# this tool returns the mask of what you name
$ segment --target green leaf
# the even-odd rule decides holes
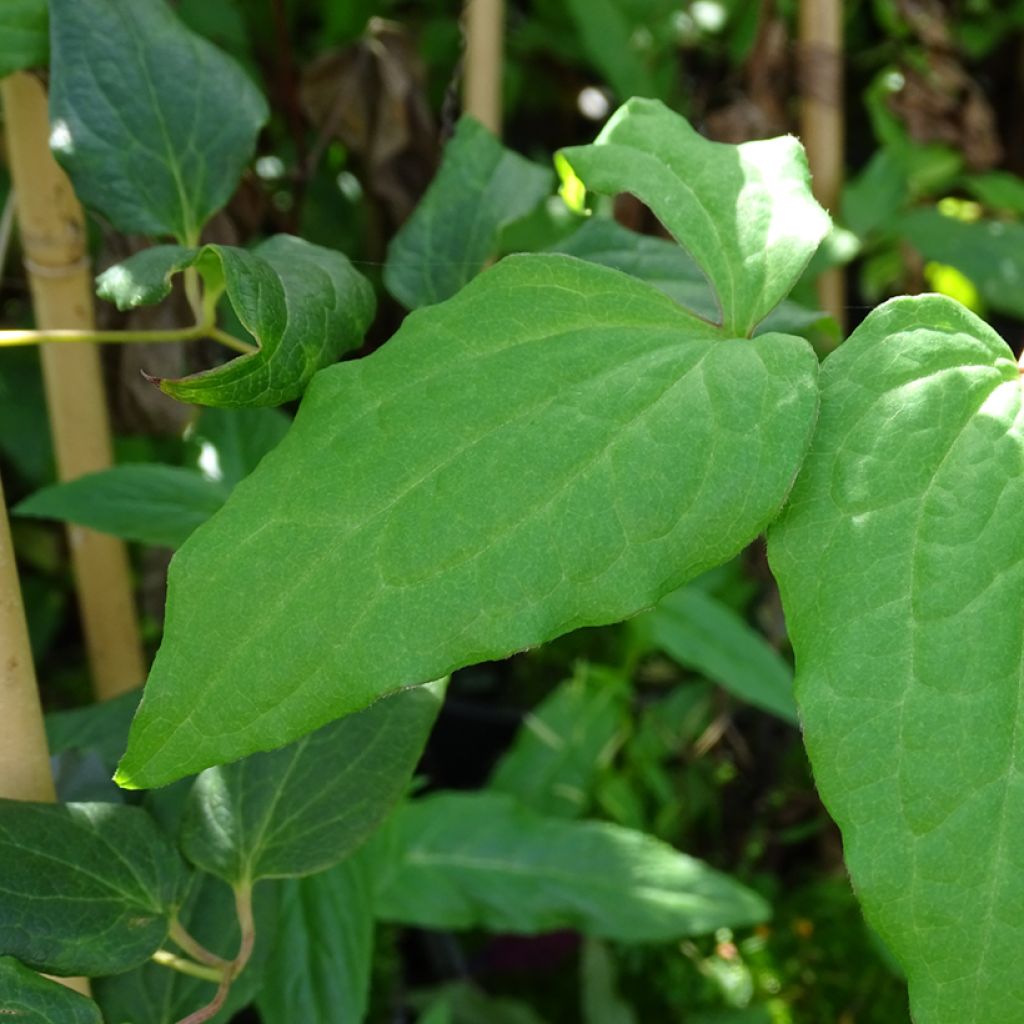
[[[950,265],[959,270],[973,282],[992,309],[1024,320],[1024,224],[999,220],[961,221],[944,215],[934,208],[914,210],[899,219],[894,228],[926,259]]]
[[[148,959],[166,937],[170,915],[180,901],[185,881],[184,865],[145,812],[140,809],[103,803],[59,805],[0,800],[0,948],[32,967],[56,974],[102,975],[126,970]]]
[[[645,834],[602,822],[572,822],[538,816],[507,795],[488,793],[460,794],[450,793],[416,800],[401,807],[372,849],[380,857],[377,878],[377,914],[385,921],[430,928],[476,928],[526,934],[569,928],[594,936],[633,942],[670,940],[763,921],[770,912],[759,896],[704,864]]]
[[[513,744],[497,763],[489,783],[489,788],[518,797],[531,810],[551,816],[576,817],[587,811],[595,777],[606,766],[623,739],[628,692],[625,680],[616,673],[584,664],[579,667],[573,678],[563,683],[531,713],[526,716]]]
[[[49,56],[48,19],[47,0],[5,0],[0,7],[0,78],[19,70],[47,65]]]
[[[437,995],[419,1019],[418,1024],[545,1024],[544,1020],[526,1003],[513,999],[490,996],[469,982],[454,982],[437,990]]]
[[[163,0],[50,0],[53,55],[51,85],[51,147],[71,177],[77,194],[85,204],[107,217],[119,230],[157,236],[171,235],[184,245],[196,244],[203,225],[230,197],[254,149],[257,134],[268,117],[266,102],[235,61],[183,26]]]
[[[488,258],[495,254],[501,227],[527,214],[551,192],[555,178],[552,172],[503,147],[490,131],[470,116],[463,116],[445,149],[441,168],[414,213],[389,244],[383,282],[391,294],[410,310],[447,299],[480,272]]]
[[[811,196],[806,158],[799,142],[790,136],[735,146],[706,141],[681,117],[656,100],[632,99],[611,118],[593,145],[564,149],[560,153],[589,189],[608,194],[631,192],[648,205],[669,232],[688,250],[713,286],[726,334],[745,338],[788,293],[829,229],[829,218]]]
[[[210,1003],[216,992],[216,984],[149,961],[132,971],[92,981],[94,995],[108,1022],[130,1021],[134,1024],[177,1024],[189,1014]],[[236,956],[240,940],[234,894],[222,881],[204,873],[196,873],[187,898],[178,916],[187,931],[206,948],[226,958]],[[279,893],[275,885],[259,885],[252,894],[255,926],[255,943],[248,965],[233,983],[224,1006],[211,1020],[215,1024],[227,1024],[237,1012],[252,1001],[260,987],[269,956],[278,932]]]
[[[146,544],[176,548],[223,505],[229,493],[227,488],[192,469],[160,464],[125,464],[44,488],[16,505],[12,510],[16,515],[68,521],[125,539]]]
[[[17,1024],[103,1024],[99,1007],[91,1000],[59,983],[47,979],[10,957],[0,955],[0,1019],[9,1020]]]
[[[584,943],[580,962],[581,1004],[584,1024],[637,1024],[636,1015],[618,991],[615,960],[612,952],[606,944],[598,940],[588,938]]]
[[[353,716],[337,721],[280,750],[251,756],[237,763],[205,770],[194,783],[182,828],[181,847],[191,862],[233,884],[271,877],[295,877],[326,869],[352,852],[380,825],[407,788],[443,699],[443,686],[434,684],[406,689]]]
[[[608,218],[594,216],[573,233],[550,249],[616,269],[648,282],[683,306],[710,321],[718,318],[718,305],[707,278],[693,259],[673,241],[636,233]],[[754,335],[770,332],[798,334],[821,321],[825,314],[785,299],[770,312],[754,331]]]
[[[113,771],[123,751],[130,724],[142,693],[141,688],[111,699],[73,709],[46,713],[45,719],[46,734],[50,753],[57,754],[74,750],[95,750],[100,756],[105,766]]]
[[[796,690],[808,750],[822,796],[844,833],[847,864],[866,915],[908,974],[914,1018],[921,1024],[987,1024],[1018,1019],[1024,995],[1019,959],[1024,921],[1015,910],[1024,902],[1024,804],[1019,767],[1024,756],[1020,609],[1024,600],[1024,537],[1018,527],[1024,494],[1024,429],[1018,368],[1010,350],[989,327],[948,298],[897,299],[876,310],[823,365],[821,417],[811,452],[786,513],[770,535],[769,555],[779,580],[798,665]]]
[[[502,657],[580,626],[619,621],[743,548],[777,514],[806,449],[817,405],[817,361],[806,341],[774,334],[743,343],[717,342],[710,328],[640,281],[566,256],[507,257],[446,303],[415,312],[389,344],[365,359],[333,367],[313,380],[289,435],[211,521],[180,550],[170,571],[166,631],[118,778],[124,786],[151,786],[286,741],[414,681],[440,678],[459,666]],[[246,594],[247,614],[238,615],[238,594]]]
[[[980,174],[965,175],[962,180],[963,186],[977,199],[991,209],[1008,212],[1018,216],[1024,215],[1024,179],[1014,174],[1004,171],[992,171]]]
[[[229,246],[209,245],[197,250],[165,245],[148,249],[105,271],[97,280],[98,294],[125,309],[161,301],[169,293],[173,275],[194,264],[212,288],[224,288],[238,318],[259,346],[259,351],[239,357],[217,368],[175,380],[159,380],[162,391],[180,400],[215,406],[275,406],[300,396],[315,372],[361,344],[376,309],[372,287],[343,254],[283,233],[267,239],[250,252]]]
[[[659,91],[649,54],[643,52],[634,42],[638,27],[628,15],[621,0],[568,0],[567,7],[586,53],[595,67],[605,76],[619,98],[625,100],[632,96],[656,96]]]
[[[296,1020],[326,1024],[360,1024],[368,1008],[375,927],[371,863],[362,855],[355,855],[323,873],[282,883],[281,914],[277,929],[277,944],[266,966],[257,1004],[263,1024],[293,1024]]]
[[[789,666],[774,648],[731,609],[697,587],[685,587],[665,598],[656,609],[646,613],[640,626],[648,629],[652,643],[685,667],[695,670],[721,685],[732,694],[787,721],[797,723],[797,714],[793,691],[793,673]]]
[[[192,430],[190,437],[199,447],[197,463],[204,472],[232,488],[254,470],[264,456],[283,439],[291,423],[290,417],[275,408],[231,409],[207,408],[201,413]]]

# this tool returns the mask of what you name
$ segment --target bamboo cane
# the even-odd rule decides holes
[[[502,91],[504,28],[504,0],[467,0],[464,17],[466,46],[464,90],[464,109],[499,137],[502,129]]]
[[[2,83],[8,152],[25,263],[28,271],[37,325],[40,329],[92,329],[94,322],[84,217],[67,178],[54,160],[48,146],[49,125],[46,92],[38,79],[25,72],[6,77]],[[72,525],[68,529],[69,545],[94,690],[99,699],[112,697],[138,686],[146,675],[125,546],[113,537]],[[41,346],[45,387],[60,479],[65,480],[108,467],[112,460],[110,432],[98,351],[92,343]]]
[[[0,483],[0,715],[3,721],[4,739],[0,746],[0,798],[52,802],[56,797],[30,645],[1,482]],[[89,995],[89,983],[83,978],[62,978],[57,980],[84,994]]]
[[[844,164],[843,76],[843,6],[840,0],[802,0],[799,9],[800,111],[800,134],[808,155],[814,194],[821,204],[833,214],[839,210]],[[819,296],[825,310],[835,318],[845,334],[845,279],[842,267],[826,270],[819,278]]]

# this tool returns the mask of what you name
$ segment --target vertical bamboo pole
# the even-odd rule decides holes
[[[5,77],[2,87],[9,159],[22,244],[39,329],[93,329],[94,322],[84,216],[68,180],[49,152],[47,96],[39,80],[24,72]],[[141,684],[145,670],[125,545],[113,537],[72,525],[68,531],[70,551],[94,689],[100,699],[112,697]],[[42,346],[44,380],[60,478],[66,480],[110,466],[112,460],[110,432],[98,351],[92,344]]]
[[[49,802],[56,798],[26,622],[17,573],[2,486],[0,481],[0,714],[2,718],[4,734],[0,747],[0,798]],[[62,978],[57,980],[83,994],[89,995],[88,981],[80,978]]]
[[[502,127],[502,90],[504,31],[504,0],[467,0],[464,17],[466,46],[464,104],[465,112],[476,118],[496,135],[500,136]]]
[[[843,76],[843,5],[841,0],[801,0],[799,8],[800,134],[808,155],[814,194],[821,204],[832,213],[837,213],[840,202],[844,165]],[[845,335],[845,277],[841,267],[824,272],[819,279],[819,296],[825,310],[836,319]]]

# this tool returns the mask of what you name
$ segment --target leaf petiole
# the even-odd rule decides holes
[[[202,964],[163,949],[158,949],[151,957],[153,962],[187,975],[222,984],[228,972],[223,968],[219,969],[215,967]]]

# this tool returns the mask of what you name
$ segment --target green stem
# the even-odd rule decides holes
[[[228,966],[230,962],[208,950],[195,939],[185,928],[178,919],[174,918],[171,923],[169,931],[169,938],[184,952],[195,961],[216,968],[221,971]]]
[[[227,974],[226,968],[218,969],[214,967],[198,963],[163,949],[158,949],[150,958],[156,963],[185,974],[222,985]]]
[[[0,348],[47,343],[144,343],[198,340],[204,338],[210,338],[236,351],[247,354],[257,351],[257,347],[235,337],[212,325],[198,324],[192,327],[166,330],[118,330],[102,331],[80,330],[0,330]]]

